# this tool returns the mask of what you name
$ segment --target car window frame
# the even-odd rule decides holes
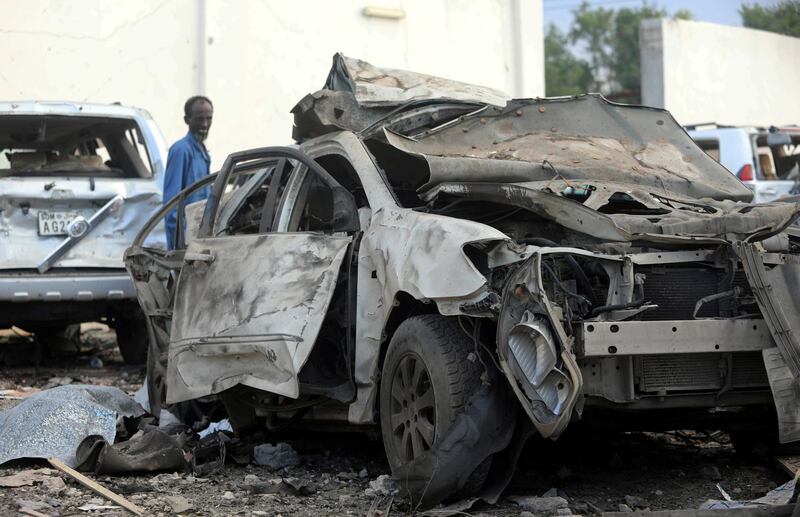
[[[238,164],[248,161],[271,158],[292,160],[296,162],[285,191],[281,197],[272,230],[274,232],[282,213],[291,183],[299,171],[307,169],[316,174],[332,190],[339,189],[349,197],[350,204],[355,208],[356,204],[351,193],[345,189],[323,168],[309,155],[297,148],[285,146],[273,146],[246,150],[230,154],[226,159],[213,184],[212,189],[205,207],[197,237],[202,239],[212,237],[220,210],[220,205],[229,177]],[[357,210],[354,215],[357,221]]]

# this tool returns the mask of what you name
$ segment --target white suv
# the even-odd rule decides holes
[[[798,194],[798,185],[800,181],[800,127],[796,126],[768,128],[720,126],[715,124],[686,126],[689,134],[706,153],[710,155],[733,173],[755,193],[754,201],[758,203],[770,202],[792,195]]]
[[[116,328],[121,353],[127,362],[142,362],[146,356],[146,332],[131,281],[124,268],[122,256],[143,224],[162,204],[165,144],[159,131],[147,111],[131,107],[60,102],[1,102],[0,107],[0,327],[14,325],[43,333],[75,323],[105,319]],[[164,243],[162,230],[151,237],[151,244]]]

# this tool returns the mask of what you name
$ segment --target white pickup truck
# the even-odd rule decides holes
[[[132,283],[124,268],[122,256],[143,224],[162,204],[165,145],[159,130],[147,112],[133,107],[63,102],[0,102],[0,327],[14,325],[43,334],[75,323],[104,320],[116,329],[120,350],[127,363],[143,362],[146,356],[146,330]],[[163,230],[152,235],[151,244],[163,247]]]

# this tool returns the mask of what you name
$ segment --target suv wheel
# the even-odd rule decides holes
[[[380,413],[381,429],[388,462],[393,470],[419,457],[432,448],[464,409],[470,397],[480,385],[480,367],[467,358],[474,349],[474,345],[453,320],[439,315],[423,315],[410,318],[402,323],[392,337],[384,363],[380,393]],[[490,457],[473,474],[467,483],[470,490],[478,491],[487,477]]]
[[[114,326],[119,350],[123,359],[126,364],[144,364],[147,358],[148,344],[148,337],[146,323],[144,316],[137,307],[135,315],[115,318],[114,322]]]

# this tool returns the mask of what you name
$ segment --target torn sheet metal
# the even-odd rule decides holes
[[[795,260],[786,263],[775,265],[768,269],[765,265],[763,255],[753,243],[737,242],[734,247],[741,261],[746,275],[768,327],[789,369],[800,384],[800,338],[797,334],[797,329],[800,329],[800,301],[797,296],[798,288],[800,284],[800,263]],[[793,255],[789,259],[796,259]]]
[[[513,100],[504,108],[492,108],[479,114],[462,117],[459,121],[413,139],[387,133],[386,137],[393,146],[405,152],[424,157],[430,165],[430,186],[453,181],[545,181],[562,178],[570,182],[616,182],[638,187],[651,192],[676,194],[696,198],[731,199],[745,201],[752,199],[752,192],[727,170],[700,149],[666,110],[614,104],[595,94],[575,98]]]
[[[450,99],[477,102],[498,106],[504,106],[509,97],[504,93],[494,89],[403,70],[376,67],[367,62],[337,53],[333,58],[333,65],[323,88],[336,91],[344,91],[353,93],[359,105],[366,107],[399,105],[413,100],[432,99]]]
[[[141,416],[144,412],[140,405],[120,389],[113,387],[82,385],[67,385],[35,393],[10,410],[0,412],[0,464],[18,458],[44,458],[55,457],[74,467],[76,463],[75,453],[78,446],[87,436],[98,435],[108,442],[113,444],[116,434],[118,418],[122,416],[131,417]]]
[[[688,238],[712,245],[723,244],[735,239],[744,239],[754,235],[766,237],[777,233],[792,223],[800,213],[800,205],[776,202],[765,205],[706,199],[700,201],[674,197],[668,199],[653,197],[643,191],[621,190],[632,196],[646,208],[655,213],[644,215],[602,213],[579,202],[546,190],[539,190],[539,184],[482,183],[450,183],[438,185],[426,193],[425,198],[429,199],[444,194],[517,206],[531,211],[564,227],[605,241],[616,242],[647,241],[656,243],[679,242]],[[611,194],[602,191],[607,202]]]
[[[700,506],[700,510],[719,510],[741,508],[760,508],[766,506],[772,506],[785,505],[795,498],[796,486],[796,479],[793,479],[772,490],[765,495],[756,499],[739,501],[727,499],[725,500],[708,500]]]
[[[218,393],[239,384],[294,398],[300,394],[297,375],[311,352],[334,290],[342,261],[352,237],[314,234],[277,233],[192,240],[188,246],[185,259],[193,262],[182,269],[178,285],[170,340],[167,375],[167,404]],[[215,256],[206,255],[210,246],[214,250]]]

